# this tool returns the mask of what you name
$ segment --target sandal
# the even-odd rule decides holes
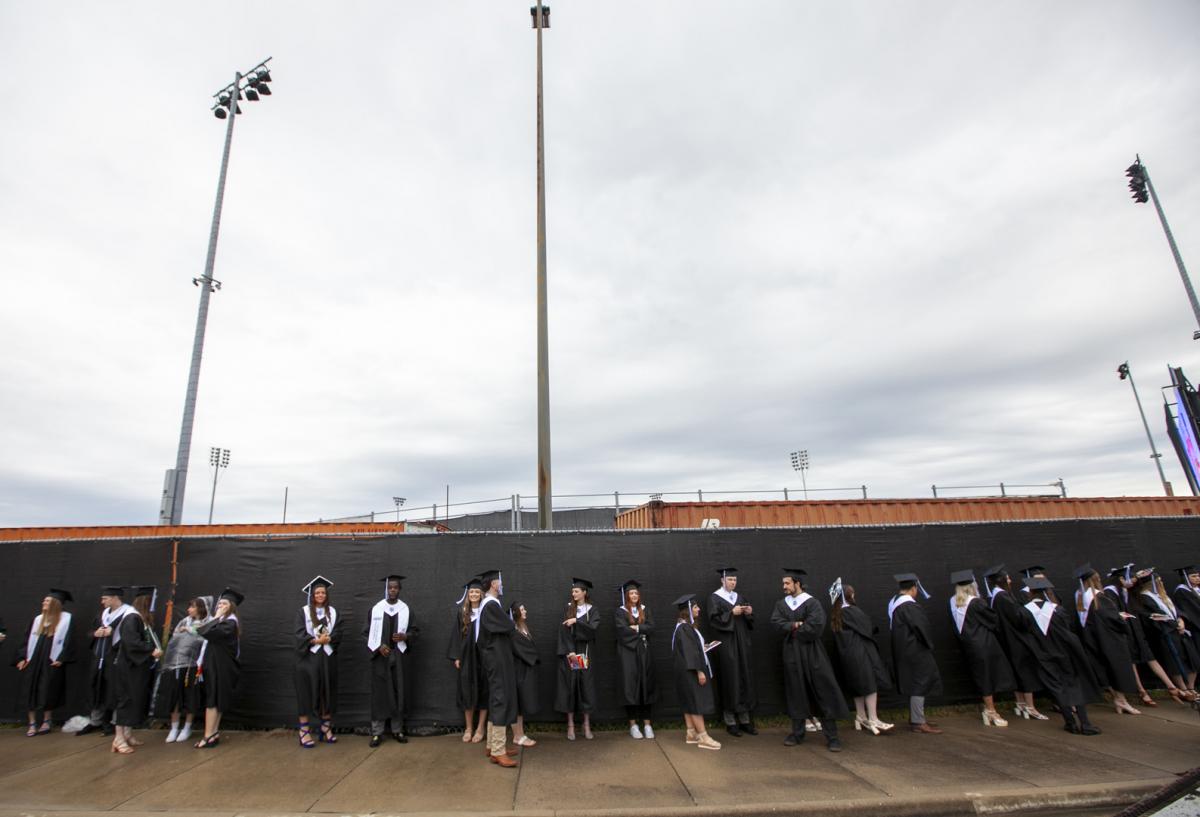
[[[52,729],[52,725],[50,721],[46,719],[41,725],[37,732],[39,735],[43,734],[47,734],[51,733]]]
[[[27,730],[26,735],[28,737],[35,737],[38,733],[37,727],[35,723],[30,723]]]
[[[1140,697],[1140,700],[1143,705],[1149,707],[1157,707],[1158,705],[1155,700],[1151,697],[1147,691],[1142,690]]]
[[[216,747],[219,743],[220,739],[220,733],[216,731],[213,735],[202,738],[199,742],[195,744],[194,748],[203,749]]]
[[[307,723],[298,724],[298,734],[299,742],[302,748],[309,749],[314,748],[315,744],[312,735],[311,725]]]
[[[472,741],[473,729],[469,728],[466,728],[463,734],[462,741],[466,743],[470,743]]]
[[[485,731],[484,727],[479,727],[475,732],[471,740],[472,743],[479,743],[483,741],[485,737]]]
[[[333,731],[331,719],[322,719],[320,727],[320,737],[323,742],[330,744],[336,743],[337,739]]]
[[[537,742],[525,735],[522,736],[514,740],[514,743],[520,746],[527,747],[532,747],[537,745]]]
[[[111,747],[112,753],[129,754],[134,753],[135,749],[123,740],[119,742],[114,741]]]

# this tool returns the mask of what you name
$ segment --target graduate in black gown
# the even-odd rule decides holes
[[[591,646],[595,641],[600,623],[599,613],[594,607],[590,598],[591,582],[585,579],[573,578],[570,601],[567,605],[564,619],[558,629],[555,655],[559,656],[554,710],[567,714],[567,740],[575,740],[575,712],[581,713],[584,737],[590,741],[593,737],[590,724],[590,715],[596,704],[595,681],[591,664]]]
[[[206,702],[204,737],[195,744],[195,748],[213,748],[219,745],[220,737],[219,728],[222,714],[232,708],[240,676],[240,646],[241,632],[238,608],[244,600],[244,594],[228,586],[219,596],[213,619],[198,629],[198,634],[205,639],[198,662],[203,676]]]
[[[1147,667],[1161,682],[1175,701],[1184,705],[1188,704],[1186,692],[1176,686],[1158,660],[1147,638],[1143,623],[1136,610],[1136,598],[1130,595],[1135,589],[1134,562],[1109,570],[1104,591],[1111,596],[1121,612],[1126,628],[1126,635],[1135,676],[1138,680],[1140,701],[1144,706],[1157,707],[1157,703],[1146,690],[1140,678],[1139,665]]]
[[[914,573],[895,574],[898,591],[887,606],[891,636],[892,659],[899,693],[910,698],[910,729],[916,733],[939,734],[942,730],[926,720],[924,712],[925,697],[941,693],[942,687],[940,675],[933,654],[933,643],[930,626],[924,611],[916,601],[918,589],[927,600],[928,596]]]
[[[538,673],[536,669],[540,662],[536,646],[528,623],[529,617],[528,611],[524,604],[515,600],[509,605],[508,615],[515,625],[511,640],[514,657],[514,666],[517,689],[518,717],[513,726],[513,743],[519,746],[528,747],[535,746],[537,742],[524,733],[525,718],[536,715],[540,706],[540,693]]]
[[[865,729],[876,736],[894,728],[894,724],[882,721],[878,716],[877,706],[879,689],[890,690],[893,686],[890,674],[880,655],[876,638],[878,630],[867,614],[858,607],[854,587],[843,583],[840,576],[829,589],[831,603],[830,628],[833,633],[843,680],[854,700],[856,709],[855,731]]]
[[[1200,658],[1200,645],[1196,645],[1196,639],[1200,637],[1200,566],[1190,565],[1177,570],[1182,580],[1172,591],[1171,596],[1178,614],[1185,621],[1185,627],[1191,635],[1192,644],[1197,646],[1197,657]],[[1200,662],[1193,663],[1193,673],[1184,676],[1188,690],[1195,694],[1196,671],[1200,669]]]
[[[365,635],[370,655],[370,688],[371,748],[377,748],[381,744],[383,734],[390,728],[390,735],[399,743],[407,743],[404,727],[406,700],[406,686],[410,684],[409,674],[411,647],[419,640],[419,629],[414,623],[409,606],[399,598],[405,576],[393,574],[383,578],[385,597],[374,605],[368,618]]]
[[[708,623],[713,639],[722,642],[716,656],[717,685],[726,731],[736,738],[743,734],[758,735],[753,721],[753,712],[757,703],[752,668],[752,654],[751,633],[754,622],[754,609],[745,596],[737,591],[738,571],[734,566],[716,570],[721,577],[721,585],[709,598]]]
[[[1048,597],[1054,591],[1051,582],[1043,576],[1033,576],[1025,580],[1025,588],[1031,600],[1025,606],[1025,629],[1034,636],[1033,644],[1038,661],[1042,687],[1054,698],[1064,719],[1066,731],[1076,734],[1095,735],[1101,731],[1088,720],[1086,704],[1099,698],[1099,688],[1084,647],[1073,630],[1070,614]]]
[[[488,714],[487,737],[489,762],[508,768],[516,767],[519,763],[513,758],[520,750],[507,745],[508,727],[515,722],[519,714],[512,636],[515,629],[514,623],[505,610],[500,599],[503,592],[502,577],[499,571],[491,570],[480,574],[485,592],[474,633],[488,682]]]
[[[17,705],[20,710],[27,712],[28,720],[27,737],[50,733],[52,728],[53,712],[65,702],[66,665],[74,661],[74,640],[71,633],[72,616],[62,608],[64,604],[74,601],[69,591],[52,588],[42,600],[39,612],[25,632],[25,640],[16,642],[13,664],[18,669]],[[37,719],[40,712],[42,718],[40,728]]]
[[[715,703],[711,680],[713,671],[707,653],[716,647],[715,642],[705,643],[697,624],[701,611],[693,593],[674,600],[678,613],[671,640],[677,699],[683,712],[686,729],[685,742],[707,750],[720,750],[722,745],[708,734],[704,716],[714,713]]]
[[[1074,572],[1080,587],[1075,592],[1077,615],[1081,626],[1082,640],[1091,659],[1096,676],[1110,691],[1117,713],[1142,714],[1130,704],[1126,696],[1138,694],[1139,686],[1129,649],[1126,625],[1119,608],[1109,593],[1105,593],[1098,573],[1088,563]]]
[[[982,720],[985,726],[1007,727],[1008,722],[996,711],[994,697],[997,692],[1012,690],[1015,684],[1011,667],[1000,644],[999,635],[1000,625],[999,616],[980,596],[973,572],[969,569],[957,571],[950,576],[956,594],[950,600],[950,613],[974,683],[983,700]]]
[[[1180,616],[1161,579],[1152,568],[1139,571],[1135,576],[1134,606],[1141,621],[1150,646],[1174,683],[1188,700],[1196,700],[1197,696],[1194,687],[1197,669],[1200,665],[1200,660],[1193,635],[1184,619]]]
[[[154,610],[157,593],[156,587],[137,587],[131,610],[121,617],[113,637],[113,678],[115,689],[114,721],[116,728],[112,750],[122,754],[130,754],[143,742],[133,736],[133,729],[142,725],[149,713],[149,702],[156,661],[163,654],[154,631]]]
[[[794,746],[804,741],[806,736],[805,721],[818,715],[829,752],[840,752],[842,748],[838,735],[836,720],[849,714],[844,697],[838,685],[832,662],[826,652],[822,639],[826,623],[826,615],[819,601],[804,590],[804,584],[807,574],[805,570],[784,568],[781,588],[785,595],[775,605],[770,617],[771,627],[782,636],[782,659],[787,712],[792,721],[792,731],[784,740],[785,746]]]
[[[622,604],[613,614],[617,637],[617,650],[622,694],[629,723],[630,736],[635,739],[655,738],[651,720],[651,705],[657,700],[658,692],[649,643],[655,627],[652,617],[640,594],[641,583],[632,579],[627,581],[619,588]]]
[[[1025,628],[1023,605],[1027,601],[1013,585],[1013,581],[1004,563],[986,569],[983,577],[985,594],[990,608],[996,612],[999,624],[998,636],[1000,644],[1006,655],[1013,670],[1016,689],[1014,693],[1016,700],[1015,715],[1025,719],[1048,720],[1047,716],[1036,709],[1035,694],[1040,687],[1038,662],[1033,650],[1033,635]]]
[[[114,727],[112,723],[114,691],[112,680],[113,639],[116,624],[127,609],[124,603],[124,588],[119,586],[104,586],[100,593],[101,610],[91,624],[91,657],[89,667],[90,712],[89,723],[77,733],[79,737],[99,730],[106,736],[114,735]]]
[[[205,703],[203,687],[196,663],[204,641],[197,633],[199,627],[209,620],[213,604],[212,596],[192,598],[187,607],[187,615],[175,627],[159,664],[159,678],[157,684],[157,697],[154,707],[159,716],[169,716],[171,726],[165,741],[185,743],[190,740],[195,716],[203,713]]]
[[[338,741],[333,731],[332,718],[337,706],[338,676],[337,652],[340,646],[343,628],[339,624],[338,612],[330,603],[329,589],[333,583],[325,577],[317,575],[300,591],[306,594],[306,604],[297,611],[294,627],[296,662],[293,676],[296,694],[298,717],[298,738],[300,746],[307,749],[314,748],[315,742],[310,723],[310,716],[315,715],[320,718],[320,732],[316,739],[331,744]]]
[[[472,578],[464,585],[462,595],[456,603],[454,622],[448,644],[446,657],[453,662],[457,673],[456,700],[458,708],[464,712],[465,727],[462,741],[478,743],[484,741],[487,718],[487,682],[474,637],[474,630],[483,596],[481,579],[477,576]]]

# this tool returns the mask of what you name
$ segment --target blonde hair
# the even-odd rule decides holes
[[[58,624],[63,611],[62,604],[56,597],[50,596],[47,612],[43,614],[40,633],[42,635],[53,635],[57,629]]]
[[[964,585],[960,584],[956,585],[954,603],[956,607],[963,608],[967,606],[973,598],[977,598],[978,594],[973,584],[968,584]]]

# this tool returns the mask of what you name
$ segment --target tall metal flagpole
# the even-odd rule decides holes
[[[551,455],[549,408],[548,340],[547,315],[547,273],[543,104],[542,29],[548,21],[549,7],[543,7],[541,0],[537,0],[533,13],[536,32],[537,184],[537,390],[538,446],[537,476],[538,488],[538,525],[541,530],[552,530]]]

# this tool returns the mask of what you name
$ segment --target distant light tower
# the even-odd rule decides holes
[[[181,524],[200,370],[210,294],[221,288],[221,283],[214,279],[215,257],[234,122],[241,109],[238,101],[244,98],[252,102],[273,94],[270,87],[271,77],[267,65],[269,57],[245,73],[235,72],[235,80],[214,94],[215,101],[212,110],[215,118],[228,120],[204,272],[203,276],[192,279],[193,284],[200,287],[200,298],[175,468],[167,469],[160,508],[159,525],[177,525]]]
[[[549,403],[547,300],[547,279],[543,103],[542,30],[550,26],[550,8],[537,0],[537,4],[530,9],[533,27],[536,31],[536,171],[537,197],[536,235],[537,253],[537,402],[538,436],[537,477],[538,489],[538,526],[540,530],[552,530],[551,455]]]
[[[804,495],[806,500],[808,499],[806,483],[806,472],[809,467],[809,451],[806,449],[792,452],[790,456],[793,469],[801,474]]]
[[[1166,496],[1174,496],[1171,484],[1166,480],[1161,463],[1161,455],[1157,450],[1150,430],[1143,409],[1129,365],[1127,361],[1118,366],[1117,371],[1120,380],[1129,380],[1148,439],[1152,453],[1151,458],[1154,459]]]
[[[1135,155],[1135,162],[1127,168],[1126,174],[1129,179],[1129,188],[1136,203],[1146,203],[1148,198],[1152,199],[1175,261],[1198,326],[1200,326],[1200,305],[1186,269],[1147,169],[1140,159],[1140,155]],[[1193,332],[1193,340],[1200,340],[1200,328]]]
[[[210,509],[207,523],[211,526],[213,517],[213,511],[215,503],[215,493],[220,469],[228,467],[230,458],[230,450],[216,447],[210,448],[210,462],[214,470],[213,475],[212,494],[210,500]]]
[[[399,523],[400,521],[400,509],[407,499],[404,497],[393,496],[392,498],[395,505],[396,511],[396,522]]]

